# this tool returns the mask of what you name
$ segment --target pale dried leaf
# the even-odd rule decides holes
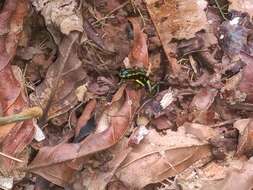
[[[205,141],[209,140],[214,137],[218,135],[218,132],[216,131],[212,128],[206,125],[202,125],[197,123],[186,123],[182,126],[185,128],[186,132],[187,133],[191,134],[197,137],[201,140]]]
[[[62,33],[67,35],[72,31],[78,31],[83,32],[83,21],[78,9],[78,4],[76,0],[33,0],[32,2],[36,9],[41,12],[45,19],[46,24],[49,25],[54,25],[58,27]]]
[[[230,167],[230,170],[228,170],[226,177],[222,180],[206,181],[202,187],[201,190],[218,190],[216,189],[223,190],[239,190],[237,189],[246,190],[251,190],[253,186],[253,162],[252,157],[251,159],[245,162],[244,163],[242,168],[236,168]]]
[[[209,146],[198,140],[194,137],[190,135],[186,135],[183,131],[174,132],[170,130],[166,136],[162,136],[158,134],[155,130],[151,130],[141,143],[135,147],[134,151],[131,152],[118,170],[117,169],[116,175],[123,183],[131,187],[141,188],[151,183],[155,183],[160,181],[171,176],[174,176],[181,172],[190,166],[195,162],[202,159],[210,156],[211,154]]]
[[[204,0],[199,0],[195,1],[189,0],[166,0],[162,1],[156,0],[145,0],[149,13],[158,33],[158,35],[162,43],[164,49],[169,60],[172,62],[173,60],[171,56],[171,50],[170,43],[173,38],[178,39],[189,39],[195,37],[195,33],[203,29],[208,31],[208,24],[206,16],[204,9],[206,8],[207,2]]]

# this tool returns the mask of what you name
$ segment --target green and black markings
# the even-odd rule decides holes
[[[152,84],[148,76],[147,75],[146,71],[139,69],[128,68],[124,69],[121,69],[120,73],[119,71],[119,76],[122,80],[126,80],[133,81],[140,85],[141,86],[146,88],[151,93],[155,92],[153,91],[157,88],[157,84],[153,85]]]

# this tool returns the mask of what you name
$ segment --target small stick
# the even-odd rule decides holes
[[[222,122],[211,125],[209,126],[213,128],[219,127],[230,124],[232,124],[236,121],[240,119],[241,118],[236,118],[234,119],[233,119]]]
[[[226,21],[227,19],[225,16],[219,3],[218,0],[215,0],[216,5],[220,12],[222,16]]]
[[[6,116],[0,117],[0,126],[3,125],[4,125],[17,122],[22,121],[28,120],[34,118],[38,118],[42,116],[43,112],[41,108],[39,107],[34,107],[26,109],[21,112],[20,113]]]
[[[23,163],[24,161],[14,157],[10,155],[8,155],[2,152],[0,152],[0,155],[10,159],[18,162]]]

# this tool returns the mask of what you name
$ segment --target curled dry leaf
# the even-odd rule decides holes
[[[105,130],[90,135],[81,142],[76,144],[72,143],[64,143],[51,147],[43,147],[32,162],[29,167],[31,171],[40,175],[44,177],[48,180],[58,185],[63,186],[66,184],[66,180],[61,178],[65,171],[60,169],[61,163],[63,163],[62,168],[67,161],[79,158],[84,157],[102,150],[104,150],[112,146],[118,142],[123,136],[129,127],[133,116],[139,104],[140,98],[140,94],[133,90],[126,89],[126,93],[123,93],[125,88],[121,88],[115,95],[113,99],[112,103],[105,112],[108,118],[107,127],[106,125]],[[113,107],[115,115],[107,114],[111,107]],[[57,169],[62,171],[55,172],[54,167],[56,164]],[[100,128],[100,122],[98,122],[97,128]],[[123,95],[120,98],[119,95]]]
[[[253,14],[253,4],[251,0],[229,0],[230,4],[231,3],[229,7],[230,10],[234,10],[243,12],[247,12],[252,18]]]
[[[21,36],[21,32],[23,28],[23,20],[27,13],[28,3],[24,0],[17,1],[15,0],[6,0],[3,8],[0,13],[0,26],[1,30],[0,41],[0,99],[1,115],[6,116],[14,114],[21,111],[27,107],[27,100],[24,94],[24,90],[21,81],[22,81],[21,72],[11,66],[11,62],[15,56],[17,44]],[[19,157],[29,143],[32,141],[34,133],[34,127],[31,121],[27,121],[23,122],[15,123],[2,126],[0,128],[0,132],[1,152],[11,155],[15,157]],[[18,164],[14,161],[4,157],[0,155],[0,166],[1,174],[7,176],[12,176],[16,179],[22,177],[21,172],[17,173],[15,170]],[[26,163],[24,162],[18,166],[22,168]],[[27,159],[27,154],[24,153],[24,159]]]
[[[123,183],[129,187],[134,188],[142,188],[147,185],[151,183],[156,183],[161,181],[171,176],[175,176],[190,166],[197,161],[211,156],[210,146],[196,139],[195,137],[187,135],[182,131],[172,132],[174,131],[168,131],[168,135],[164,136],[159,135],[155,130],[151,130],[148,134],[140,144],[136,146],[134,150],[128,155],[126,159],[117,170],[116,175]]]
[[[253,155],[253,121],[250,119],[242,119],[244,120],[239,120],[235,122],[234,127],[238,129],[241,129],[240,132],[239,140],[236,154],[239,156],[243,154]]]
[[[130,63],[131,66],[133,67],[137,67],[142,68],[149,69],[148,52],[148,48],[146,40],[147,40],[147,36],[141,29],[137,19],[133,18],[129,18],[130,22],[132,23],[134,35],[134,39],[132,48],[128,56]]]
[[[49,25],[54,25],[59,28],[62,33],[67,35],[71,32],[74,31],[78,31],[83,32],[83,21],[78,9],[78,4],[76,0],[32,0],[33,5],[36,7],[37,11],[41,11],[41,12],[45,19],[46,25],[51,26]]]
[[[82,114],[79,118],[77,122],[77,125],[75,129],[75,136],[77,137],[81,130],[92,116],[92,114],[96,107],[97,102],[95,101],[97,100],[92,100],[88,102]]]
[[[38,86],[36,87],[35,92],[30,97],[33,103],[42,107],[44,111],[43,122],[47,120],[55,117],[67,112],[69,110],[76,104],[78,100],[75,94],[75,89],[79,83],[81,83],[86,77],[86,73],[82,67],[82,63],[77,55],[77,40],[79,36],[79,33],[72,33],[68,36],[65,36],[60,44],[59,49],[59,56],[55,62],[50,66],[47,72],[45,80]]]

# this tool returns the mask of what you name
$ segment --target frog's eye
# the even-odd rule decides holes
[[[127,77],[129,73],[127,70],[121,70],[119,74],[121,77]]]

